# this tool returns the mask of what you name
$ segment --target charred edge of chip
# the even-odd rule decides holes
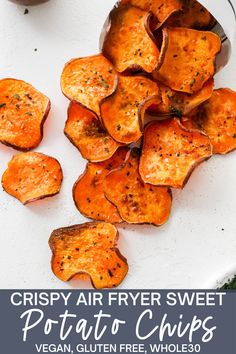
[[[61,236],[60,234],[61,232],[65,232],[68,230],[73,231],[73,229],[77,230],[90,228],[92,229],[103,222],[96,221],[94,222],[89,222],[87,223],[74,225],[57,229],[52,232],[49,238],[48,244],[52,252],[51,263],[51,267],[52,271],[55,275],[57,277],[57,273],[54,273],[53,266],[53,260],[55,256],[55,253],[54,238],[57,238]],[[119,286],[127,274],[129,269],[127,258],[122,254],[121,253],[117,246],[117,243],[119,239],[119,231],[112,224],[108,224],[113,226],[116,231],[116,236],[115,234],[114,242],[112,248],[120,259],[127,265],[127,270],[123,278],[121,278],[120,282],[116,284],[116,287]],[[77,272],[70,277],[67,281],[67,282],[73,279],[76,275],[83,274],[87,275],[89,278],[92,285],[94,289],[97,289],[94,284],[92,278],[89,273],[79,271],[81,272]]]
[[[155,110],[153,111],[148,111],[148,113],[149,115],[157,118],[157,119],[155,120],[160,121],[166,120],[172,118],[176,115],[174,112],[167,113],[163,113],[155,112]]]
[[[157,66],[155,67],[153,71],[157,71],[161,66],[164,60],[166,49],[167,51],[168,40],[167,31],[163,30],[162,46],[159,52],[159,56]],[[152,12],[148,12],[145,19],[145,28],[147,33],[157,48],[157,45],[155,37],[152,31],[151,32],[150,24],[152,16]]]
[[[167,28],[164,27],[162,30],[162,43],[160,51],[160,64],[158,68],[157,69],[157,70],[160,69],[160,68],[164,61],[166,52],[168,48],[169,39],[168,32]]]
[[[113,65],[114,64],[111,64],[113,67],[116,74],[115,77],[115,84],[111,93],[107,96],[102,99],[99,103],[99,111],[100,115],[99,120],[103,129],[106,131],[107,131],[106,126],[105,128],[104,122],[101,116],[101,105],[102,101],[105,101],[107,97],[108,98],[112,96],[116,93],[119,83],[119,77],[118,73],[115,69]]]
[[[221,40],[218,34],[217,34],[213,32],[209,32],[212,33],[214,36],[215,34],[216,39],[217,37],[220,43],[219,49],[217,53],[215,55],[213,63],[214,65],[214,71],[213,78],[214,76],[217,72],[217,57],[220,52],[221,54],[222,47],[223,45]]]
[[[154,72],[158,72],[158,71],[161,67],[163,63],[165,58],[166,52],[168,48],[169,39],[168,28],[164,27],[163,27],[161,32],[162,34],[162,41],[160,51],[159,57],[159,61],[157,67],[152,71]],[[158,80],[152,79],[153,80],[156,82]]]
[[[212,14],[212,18],[209,25],[206,27],[205,26],[205,30],[210,30],[208,31],[213,30],[213,28],[217,25],[217,21]]]
[[[102,112],[102,108],[103,104],[105,104],[107,100],[114,96],[116,94],[116,90],[112,92],[109,96],[105,97],[100,101],[99,106],[99,110],[102,123],[103,128],[104,126],[105,131],[108,131],[106,124],[104,122]],[[112,138],[116,141],[113,137]],[[117,142],[119,143],[118,140]]]

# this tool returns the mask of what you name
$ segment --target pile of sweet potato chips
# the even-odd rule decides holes
[[[52,268],[56,276],[63,281],[89,276],[95,288],[114,287],[121,283],[128,271],[127,261],[119,252],[116,246],[118,232],[113,224],[124,222],[135,224],[147,223],[159,226],[167,222],[171,211],[172,197],[171,188],[183,189],[195,167],[215,154],[226,154],[236,148],[236,93],[227,88],[214,90],[215,59],[221,48],[221,39],[212,30],[216,21],[204,7],[194,0],[121,0],[118,6],[112,10],[100,54],[88,57],[73,59],[65,65],[61,78],[62,92],[70,101],[64,132],[67,137],[88,162],[85,172],[75,183],[73,189],[74,203],[82,215],[97,221],[54,230],[49,241],[53,253]],[[27,150],[38,145],[42,136],[42,125],[49,108],[49,99],[23,83],[1,80],[0,85],[0,114],[0,141],[22,150]],[[62,178],[60,166],[56,160],[37,153],[14,157],[3,177],[3,188],[24,203],[58,192]],[[152,121],[146,124],[146,112],[152,116]],[[17,85],[22,88],[15,95]],[[13,119],[9,119],[14,111]]]
[[[89,162],[83,175],[79,177],[73,188],[73,196],[76,207],[84,216],[99,221],[113,223],[126,222],[136,224],[148,223],[159,226],[166,222],[170,214],[172,201],[171,188],[183,188],[196,166],[208,159],[215,153],[224,154],[236,148],[236,94],[228,89],[214,90],[215,59],[221,48],[221,39],[212,30],[215,20],[209,12],[195,0],[121,0],[118,6],[111,12],[101,54],[84,58],[75,59],[66,64],[61,77],[62,91],[71,101],[68,111],[68,117],[65,127],[65,134]],[[153,115],[153,120],[145,125],[145,113]],[[87,271],[96,287],[104,286],[103,281],[95,284],[91,272]],[[64,260],[70,269],[74,267],[74,260]],[[112,282],[107,282],[106,287],[117,285],[120,279]],[[79,264],[74,270],[74,274],[84,271]],[[62,273],[54,269],[55,274],[62,279]],[[77,231],[75,239],[80,235]]]

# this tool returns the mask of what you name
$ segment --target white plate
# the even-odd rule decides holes
[[[93,54],[97,52],[99,35],[108,7],[107,1],[95,0],[52,0],[43,5],[29,9],[29,14],[24,15],[24,7],[17,6],[5,0],[0,1],[0,77],[13,77],[26,80],[50,97],[52,102],[52,110],[45,125],[43,141],[37,150],[56,157],[61,162],[64,172],[64,181],[61,193],[53,198],[23,206],[17,200],[0,190],[0,244],[1,248],[0,265],[0,288],[69,288],[78,284],[61,283],[52,273],[50,267],[51,254],[47,242],[52,230],[59,227],[85,222],[85,218],[80,215],[73,204],[71,189],[74,182],[83,171],[85,164],[79,153],[65,137],[63,131],[68,102],[61,93],[59,81],[63,66],[69,59]],[[213,279],[220,278],[229,269],[236,268],[236,153],[232,153],[224,157],[216,156],[196,170],[183,191],[173,192],[174,199],[172,215],[169,222],[163,227],[157,228],[150,226],[121,226],[119,246],[123,254],[127,256],[130,267],[129,274],[120,288],[203,288],[211,285]],[[236,90],[235,72],[236,68],[236,52],[234,51],[230,64],[216,77],[216,86],[226,86]],[[0,144],[0,175],[5,170],[8,162],[16,151]]]

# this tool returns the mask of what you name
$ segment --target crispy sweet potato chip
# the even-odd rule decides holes
[[[73,196],[75,204],[79,211],[84,215],[89,218],[97,220],[107,221],[113,223],[118,223],[122,221],[116,207],[105,198],[104,191],[104,180],[107,175],[110,171],[119,167],[124,163],[128,150],[128,148],[119,148],[113,156],[113,157],[106,161],[98,163],[88,163],[84,174],[78,179],[73,188]]]
[[[99,116],[99,103],[103,98],[108,96],[116,89],[117,83],[117,73],[112,65],[102,54],[90,56],[91,57],[80,58],[72,60],[65,65],[61,78],[61,86],[63,94],[71,100],[79,103],[94,112]]]
[[[154,82],[142,76],[119,76],[119,83],[116,91],[111,96],[104,99],[101,105],[101,116],[104,126],[112,137],[118,142],[126,144],[137,141],[141,137],[142,133],[144,116],[146,109],[153,104],[157,104],[160,102],[158,85]]]
[[[181,12],[175,13],[172,14],[167,21],[166,25],[172,27],[183,27],[197,29],[208,29],[212,28],[215,22],[214,18],[208,10],[201,5],[198,1],[194,0],[182,0],[183,5],[183,9]]]
[[[42,139],[43,135],[43,125],[50,109],[50,101],[46,96],[24,81],[13,79],[2,79],[0,82],[0,142],[21,151],[28,151],[38,146]]]
[[[210,98],[213,92],[214,86],[214,79],[209,79],[203,86],[201,90],[193,94],[184,93],[171,90],[170,88],[164,85],[159,85],[160,92],[161,96],[161,103],[157,106],[155,106],[155,113],[162,115],[162,114],[167,115],[175,115],[179,116],[188,115],[191,111],[197,107],[202,103]]]
[[[204,103],[192,118],[183,118],[182,124],[187,127],[191,127],[200,130],[204,132],[208,135],[213,146],[213,153],[218,154],[225,154],[230,152],[236,149],[236,93],[230,89],[224,88],[222,89],[215,90],[213,94],[209,100]]]
[[[210,79],[215,74],[215,60],[216,54],[221,50],[221,42],[219,36],[212,32],[203,31],[199,31],[191,29],[174,27],[176,28],[167,28],[168,46],[163,64],[160,69],[160,70],[154,73],[155,78],[172,89],[178,91],[190,93],[194,93],[198,91],[203,87],[204,83]]]
[[[128,271],[128,266],[127,261],[120,253],[116,246],[118,235],[117,229],[112,224],[106,223],[91,222],[79,225],[75,225],[70,227],[61,228],[53,231],[49,240],[49,244],[53,254],[52,259],[52,270],[57,277],[63,281],[67,281],[81,274],[88,274],[94,287],[98,289],[116,287],[123,281]]]
[[[188,130],[183,127],[177,118],[161,121],[156,121],[152,122],[145,128],[143,146],[139,170],[143,181],[154,185],[167,186],[175,188],[183,188],[194,168],[205,160],[211,157],[212,153],[212,147],[209,138],[202,132],[195,130]]]
[[[131,152],[124,166],[121,167],[116,170],[110,172],[106,177],[104,187],[106,197],[116,206],[123,220],[129,223],[150,223],[158,226],[164,224],[168,219],[170,213],[172,201],[170,190],[164,187],[157,187],[146,184],[141,180],[138,169],[139,163],[139,155],[140,151],[135,147]]]
[[[154,41],[155,40],[149,29],[149,25],[150,13],[129,5],[127,6],[121,7],[112,11],[110,15],[110,28],[104,40],[102,52],[115,66],[118,72],[123,72],[128,69],[134,70],[138,70],[142,69],[149,73],[160,66],[163,57],[163,53],[160,53]],[[162,52],[165,48],[166,44],[164,43]]]
[[[121,0],[121,5],[123,5],[130,4],[139,8],[145,11],[151,11],[156,18],[157,20],[157,26],[155,27],[160,27],[170,16],[172,14],[182,9],[183,5],[182,0]]]
[[[4,190],[9,194],[18,199],[21,203],[25,204],[54,195],[59,193],[63,177],[61,167],[59,163],[55,158],[36,152],[26,152],[14,156],[9,163],[7,168],[2,177],[2,185]]]
[[[120,145],[120,144],[113,140],[111,136],[101,127],[101,124],[97,117],[94,113],[80,105],[76,103],[72,102],[69,107],[68,112],[68,119],[67,119],[64,131],[65,134],[68,138],[80,151],[82,156],[86,159],[93,162],[97,162],[106,160],[110,158],[115,152]]]

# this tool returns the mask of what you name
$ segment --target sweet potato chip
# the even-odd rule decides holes
[[[108,96],[116,89],[117,83],[117,73],[112,65],[102,54],[90,56],[91,57],[80,58],[72,60],[65,65],[61,78],[61,86],[63,94],[71,100],[79,103],[94,112],[99,116],[99,103],[103,98]]]
[[[119,148],[113,156],[113,157],[106,161],[98,163],[88,163],[85,171],[83,175],[79,177],[73,188],[73,196],[75,204],[78,209],[84,216],[97,220],[107,221],[113,223],[118,223],[122,221],[116,207],[105,198],[104,191],[104,180],[108,173],[112,170],[119,167],[124,163],[128,150],[127,148]]]
[[[36,152],[26,152],[14,156],[9,163],[7,168],[2,177],[2,185],[4,190],[9,194],[18,199],[21,203],[25,204],[54,195],[59,193],[63,177],[61,167],[59,163],[55,158]]]
[[[163,85],[159,85],[160,92],[161,96],[161,102],[155,109],[155,113],[160,115],[164,114],[165,115],[175,115],[179,116],[188,115],[191,111],[197,107],[202,103],[210,98],[213,92],[214,86],[214,79],[209,79],[203,86],[201,90],[193,94],[184,93],[171,90],[169,87]]]
[[[138,169],[139,163],[139,149],[134,148],[131,152],[125,164],[116,170],[110,172],[106,177],[104,187],[106,197],[116,206],[123,220],[129,223],[149,223],[158,226],[163,224],[168,220],[170,213],[172,201],[170,190],[164,187],[157,187],[146,184],[141,180]]]
[[[114,65],[118,72],[123,72],[128,69],[134,70],[136,71],[141,69],[149,73],[158,68],[160,65],[163,58],[163,53],[160,53],[155,43],[155,40],[149,28],[150,13],[129,5],[127,6],[121,7],[112,11],[110,15],[110,28],[104,40],[102,52]],[[163,52],[165,48],[165,44],[163,44]]]
[[[145,128],[143,145],[139,168],[140,174],[144,182],[155,185],[168,186],[175,188],[183,188],[194,168],[202,162],[212,156],[212,147],[209,138],[202,132],[195,130],[188,130],[183,127],[177,118],[161,121],[156,121],[152,122]]]
[[[142,134],[144,115],[147,108],[153,104],[157,104],[160,102],[158,85],[154,82],[142,76],[119,76],[119,83],[116,91],[111,96],[104,99],[101,105],[101,116],[104,126],[112,137],[117,141],[121,143],[128,144],[139,140]]]
[[[209,29],[213,27],[215,20],[211,13],[196,0],[182,0],[183,6],[183,10],[177,13],[173,13],[167,21],[166,25],[170,27],[183,27],[197,29]]]
[[[93,286],[97,289],[117,287],[123,281],[128,271],[128,266],[127,261],[120,253],[116,246],[118,235],[117,229],[112,224],[106,223],[92,222],[58,229],[53,231],[49,240],[49,244],[53,254],[52,259],[52,270],[57,277],[63,281],[68,281],[80,274],[88,274],[91,280]]]
[[[157,26],[155,27],[160,27],[170,16],[172,14],[182,9],[183,7],[183,0],[121,0],[121,5],[123,5],[130,4],[139,8],[145,11],[151,11],[156,18],[157,20]]]
[[[13,79],[2,79],[0,82],[0,142],[21,151],[28,151],[38,146],[42,139],[43,135],[43,125],[46,119],[50,109],[50,101],[46,96],[24,81]]]
[[[215,74],[215,60],[216,54],[221,50],[221,41],[218,35],[212,32],[203,31],[199,31],[191,29],[174,27],[176,28],[167,28],[168,46],[163,64],[158,72],[154,72],[154,78],[173,89],[172,90],[190,93],[194,93],[198,91],[203,87],[204,83],[210,79]]]
[[[204,132],[208,135],[213,146],[213,153],[218,154],[225,154],[230,152],[236,149],[236,93],[230,89],[225,88],[221,89],[215,90],[213,94],[210,99],[203,104],[198,111],[195,116],[190,119],[185,117],[182,124],[187,127],[191,127],[200,130]]]
[[[72,102],[69,107],[68,112],[68,119],[67,119],[64,131],[65,134],[68,138],[80,151],[82,156],[86,159],[90,161],[97,162],[106,160],[110,158],[115,152],[120,145],[120,144],[113,140],[111,136],[103,129],[100,122],[95,114],[89,110],[80,105],[76,103]]]

